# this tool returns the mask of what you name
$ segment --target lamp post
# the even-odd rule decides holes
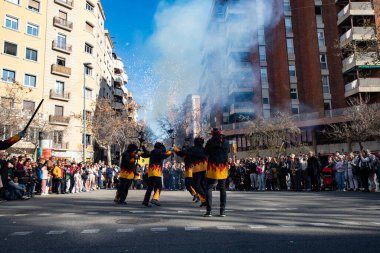
[[[90,67],[91,65],[91,63],[87,62],[85,63],[83,63],[84,70],[83,71],[84,75],[83,90],[83,151],[82,149],[83,155],[83,162],[86,163],[86,148],[87,144],[86,135],[86,68]]]

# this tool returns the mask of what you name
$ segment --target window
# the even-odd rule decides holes
[[[324,110],[326,111],[330,111],[331,109],[331,100],[324,100]]]
[[[295,65],[289,65],[289,76],[292,77],[296,77],[296,70]]]
[[[33,49],[29,48],[26,48],[26,54],[25,58],[28,60],[37,61],[37,51]]]
[[[93,50],[93,47],[90,45],[86,43],[85,44],[85,52],[89,54],[92,54]]]
[[[322,29],[318,29],[317,33],[318,35],[318,43],[319,47],[324,47],[325,45],[325,39],[324,30]]]
[[[40,1],[34,0],[29,0],[29,2],[28,9],[34,11],[39,12],[40,10]]]
[[[327,58],[326,54],[320,54],[320,63],[321,69],[328,69],[327,62]]]
[[[286,11],[290,12],[291,11],[290,0],[284,0],[283,7],[284,7],[284,11]]]
[[[287,40],[286,38],[287,46],[288,54],[293,55],[294,53],[294,46],[293,39],[289,38]]]
[[[93,25],[88,22],[86,22],[86,31],[92,33],[93,33],[94,27]]]
[[[85,66],[85,74],[89,76],[92,76],[92,68],[91,68],[87,66]]]
[[[286,33],[293,33],[292,28],[292,24],[291,17],[285,17],[285,25]]]
[[[265,46],[259,46],[259,53],[260,61],[266,61],[266,50]]]
[[[15,4],[20,5],[20,0],[5,0],[7,1]]]
[[[55,131],[57,130],[53,131],[53,143],[57,144],[61,144],[63,141],[63,131]]]
[[[39,27],[36,25],[35,25],[28,23],[27,26],[27,34],[29,35],[36,36],[36,38],[39,34]]]
[[[85,88],[85,98],[88,99],[92,99],[92,90],[88,88]]]
[[[10,29],[17,30],[19,29],[18,24],[19,24],[19,20],[17,18],[7,15],[6,14],[5,22],[5,26]]]
[[[10,109],[14,108],[15,102],[14,104],[14,100],[13,98],[1,97],[1,107],[3,108]]]
[[[53,115],[58,116],[63,116],[64,114],[64,108],[63,106],[59,106],[55,105],[55,114]]]
[[[293,88],[289,91],[291,91],[291,99],[298,99],[298,93],[296,88]]]
[[[268,82],[267,68],[262,68],[260,69],[261,81],[264,82]]]
[[[87,1],[86,2],[86,10],[93,12],[94,12],[94,5],[91,3]]]
[[[60,34],[58,34],[57,39],[57,47],[58,47],[62,49],[66,49],[66,35]]]
[[[85,142],[86,146],[92,145],[91,142],[92,144],[91,140],[92,141],[91,135],[87,134],[86,135]],[[82,141],[83,143],[83,140]]]
[[[265,105],[269,104],[269,98],[266,97],[262,99],[264,105],[265,103]]]
[[[291,110],[293,115],[298,115],[299,113],[299,108],[297,107],[292,107]]]
[[[25,74],[24,83],[25,86],[34,87],[36,87],[36,76],[27,74]]]
[[[67,19],[67,13],[60,10],[59,11],[59,18],[61,18],[61,19],[66,21]]]
[[[64,86],[65,86],[64,82],[60,81],[56,81],[55,86],[55,90],[54,90],[56,95],[63,97],[64,95]]]
[[[23,103],[23,110],[25,111],[34,112],[35,108],[35,102],[33,101],[24,100]]]
[[[8,82],[12,83],[15,82],[15,71],[10,70],[6,69],[3,69],[2,74],[2,80]]]
[[[322,75],[322,81],[323,93],[326,94],[330,94],[329,80],[329,76],[325,75]]]
[[[271,109],[263,109],[263,117],[267,119],[270,118],[271,115],[270,110]]]
[[[65,58],[59,57],[57,57],[57,65],[63,66],[67,66],[65,64]]]
[[[12,43],[10,42],[6,42],[5,40],[4,45],[4,54],[13,55],[13,56],[17,56],[17,44]]]

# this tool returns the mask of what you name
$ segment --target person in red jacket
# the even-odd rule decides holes
[[[160,142],[156,142],[152,151],[147,151],[144,145],[143,148],[143,153],[141,156],[144,158],[150,158],[149,162],[148,173],[148,181],[147,185],[148,185],[146,193],[142,204],[147,207],[149,206],[149,200],[152,192],[154,189],[154,194],[151,203],[157,206],[160,206],[159,200],[162,187],[162,174],[163,160],[164,160],[172,155],[172,148],[167,152],[164,145]]]

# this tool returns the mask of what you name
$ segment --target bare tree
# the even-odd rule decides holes
[[[248,136],[250,140],[252,152],[257,152],[260,150],[267,150],[271,152],[277,153],[279,156],[287,146],[292,144],[295,145],[297,137],[300,135],[301,131],[294,122],[292,117],[288,114],[280,112],[269,119],[264,119],[260,117],[253,120],[248,123]]]
[[[344,114],[345,122],[338,123],[334,124],[330,124],[327,129],[323,133],[329,137],[338,140],[347,141],[349,145],[349,150],[353,149],[351,146],[352,142],[357,142],[362,150],[363,148],[363,142],[367,141],[374,138],[380,138],[380,105],[376,103],[374,104],[368,104],[369,100],[369,97],[365,98],[350,98],[348,101],[349,107],[345,109]]]

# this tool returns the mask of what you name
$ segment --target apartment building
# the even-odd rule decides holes
[[[245,136],[248,119],[258,117],[268,118],[278,111],[288,112],[294,115],[295,120],[302,131],[299,141],[316,145],[329,143],[317,134],[325,125],[341,121],[343,108],[347,106],[347,98],[358,96],[369,96],[372,102],[379,102],[378,56],[376,48],[368,48],[369,43],[376,39],[376,28],[378,24],[378,2],[366,0],[271,0],[263,1],[215,0],[213,6],[209,37],[205,40],[204,55],[204,72],[201,79],[201,83],[204,92],[212,92],[217,87],[225,93],[218,99],[224,103],[216,103],[216,99],[203,99],[203,104],[207,107],[205,111],[212,126],[221,127],[231,140],[238,145],[238,150],[243,151],[251,145]],[[215,49],[210,42],[215,34],[214,30],[219,30],[218,35],[222,34],[224,38],[223,50],[219,50],[223,56],[215,58]],[[273,10],[273,16],[268,20],[266,10]],[[247,8],[244,2],[249,2],[258,8]],[[244,26],[244,30],[237,28]],[[249,21],[249,27],[245,24]]]
[[[80,161],[84,158],[91,160],[94,153],[92,134],[84,125],[91,116],[99,96],[105,96],[110,97],[114,95],[115,66],[121,63],[113,58],[113,43],[109,32],[104,26],[106,17],[100,0],[53,0],[49,1],[29,0],[0,0],[0,13],[4,20],[4,25],[0,27],[2,41],[0,59],[0,68],[2,72],[2,78],[0,89],[6,85],[11,85],[13,81],[17,81],[33,89],[20,107],[25,107],[32,111],[42,98],[46,99],[40,112],[49,124],[45,131],[51,132],[43,147],[52,150],[52,155],[57,157],[74,159]],[[121,83],[123,88],[126,83],[123,79]],[[7,101],[5,97],[1,101]]]

